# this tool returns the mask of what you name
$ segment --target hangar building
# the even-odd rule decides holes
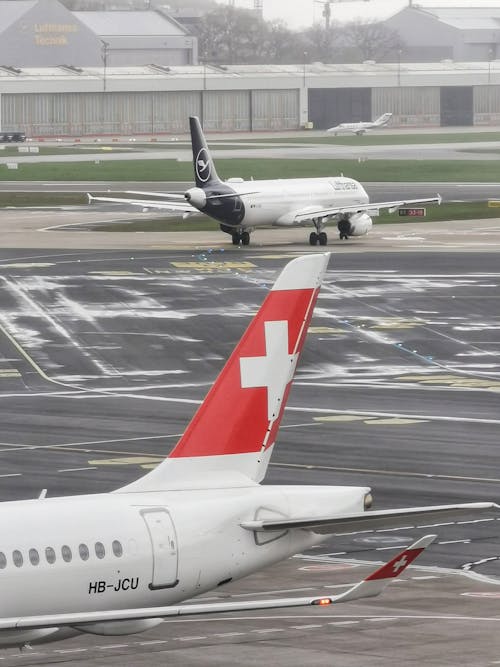
[[[416,4],[405,8],[383,22],[386,26],[398,32],[405,46],[402,53],[405,60],[414,61],[434,61],[442,59],[452,59],[458,61],[483,61],[492,60],[500,56],[500,2],[498,7],[481,7],[478,1],[479,6],[461,7],[421,7]]]
[[[393,113],[392,125],[398,127],[500,125],[500,62],[447,63],[370,63],[347,65],[330,65],[230,66],[222,68],[208,65],[165,67],[158,65],[135,67],[85,68],[77,69],[66,66],[47,68],[13,68],[0,66],[0,128],[5,131],[20,130],[31,136],[84,136],[100,134],[138,135],[188,132],[188,115],[199,115],[207,131],[250,131],[299,129],[312,120],[316,129],[324,129],[343,121],[367,120],[388,111]]]
[[[197,39],[175,20],[159,11],[148,10],[138,11],[70,11],[57,0],[0,0],[0,65],[19,68],[70,66],[75,67],[102,67],[104,62],[109,66],[145,65],[155,63],[165,66],[195,64],[197,60]]]

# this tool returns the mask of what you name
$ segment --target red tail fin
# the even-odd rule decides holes
[[[296,365],[306,334],[330,254],[316,254],[296,258],[285,267],[181,438],[167,460],[150,474],[156,477],[174,466],[179,477],[204,476],[210,471],[236,471],[259,482],[264,476],[289,392]]]

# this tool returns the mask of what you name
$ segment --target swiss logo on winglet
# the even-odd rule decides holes
[[[387,579],[396,577],[422,553],[423,548],[416,548],[412,549],[409,549],[397,556],[366,578],[366,581],[381,579]]]
[[[311,289],[272,290],[240,341],[170,457],[189,457],[258,452],[273,444],[279,426],[300,351],[302,347],[317,296],[317,290]]]

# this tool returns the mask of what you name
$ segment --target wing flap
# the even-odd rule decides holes
[[[439,521],[446,518],[458,518],[464,515],[489,510],[498,510],[500,506],[494,503],[469,503],[463,504],[409,508],[389,510],[368,511],[356,514],[323,517],[295,518],[276,520],[261,520],[247,521],[240,524],[245,529],[256,532],[279,531],[290,529],[307,529],[319,534],[343,534],[359,530],[402,527],[422,521],[434,520]]]
[[[325,606],[357,599],[379,595],[391,580],[402,573],[404,569],[414,561],[435,539],[436,535],[428,535],[418,540],[389,561],[378,568],[362,581],[337,596],[282,598],[265,600],[211,603],[202,603],[184,604],[176,606],[113,610],[92,612],[72,613],[6,618],[0,619],[0,630],[27,629],[58,627],[76,627],[84,629],[86,625],[148,619],[160,619],[172,617],[236,612],[269,609],[314,606]]]

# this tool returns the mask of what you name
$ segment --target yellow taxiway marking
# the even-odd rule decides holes
[[[395,317],[393,318],[389,317],[379,320],[377,323],[370,326],[371,329],[385,330],[386,329],[411,329],[422,324],[414,320]]]
[[[214,261],[209,261],[205,262],[199,261],[197,262],[171,262],[172,266],[178,269],[184,269],[205,272],[216,272],[233,270],[246,271],[250,271],[257,266],[250,261],[224,261],[220,262]]]
[[[2,369],[4,370],[0,370],[0,379],[3,378],[21,377],[21,373],[16,369]]]
[[[119,457],[108,459],[100,459],[88,461],[89,465],[94,466],[106,466],[117,465],[115,466],[132,465],[139,466],[144,469],[153,469],[163,461],[166,457],[136,456],[129,456],[127,457]]]
[[[429,420],[393,417],[387,418],[376,418],[360,415],[326,415],[328,416],[314,417],[313,420],[319,422],[348,422],[361,421],[368,425],[407,425],[411,424],[424,423]]]
[[[102,465],[106,466],[113,465],[138,465],[142,466],[155,464],[156,465],[163,461],[165,457],[139,456],[128,456],[124,457],[119,457],[107,459],[100,459],[88,461],[89,465]]]
[[[416,382],[427,385],[439,385],[448,386],[456,388],[464,388],[487,389],[491,391],[500,391],[500,382],[486,378],[481,378],[466,376],[447,374],[417,374],[415,375],[406,375],[398,377],[397,380],[405,382]]]
[[[314,327],[309,327],[308,332],[312,334],[331,334],[336,333],[343,334],[347,333],[345,329],[329,327],[325,326],[316,326]]]

